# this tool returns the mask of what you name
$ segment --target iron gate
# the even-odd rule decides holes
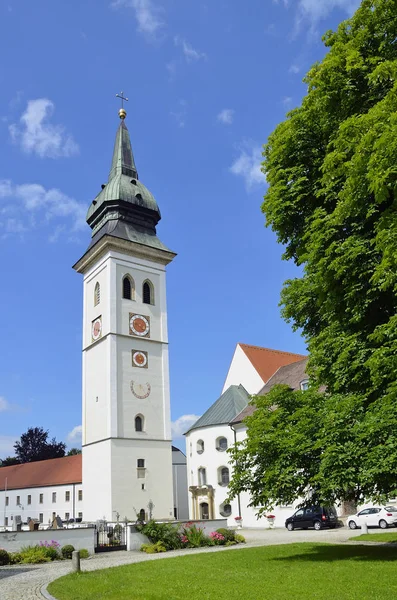
[[[114,525],[110,525],[106,523],[98,523],[95,528],[95,553],[112,551],[127,550],[127,540],[126,542],[127,528],[123,525],[119,523]]]

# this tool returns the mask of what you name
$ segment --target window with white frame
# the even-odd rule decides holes
[[[196,446],[196,450],[198,454],[202,454],[204,451],[204,441],[200,439],[199,441],[198,439]]]
[[[52,503],[56,503],[56,496],[57,496],[56,492],[53,492],[52,495]]]
[[[143,303],[147,304],[151,304],[154,305],[154,290],[153,285],[150,280],[146,280],[143,284],[142,295],[142,299]]]
[[[43,513],[40,513],[39,516],[39,522],[42,523],[43,523],[44,518]]]
[[[228,503],[222,503],[219,507],[219,511],[222,517],[229,517],[232,513],[232,508],[230,504]]]
[[[81,512],[78,513],[78,518],[82,520],[83,518],[83,513]]]
[[[129,275],[125,275],[122,281],[122,295],[123,299],[134,300],[135,296],[135,284],[133,278]]]
[[[205,485],[206,485],[207,481],[206,474],[206,470],[204,467],[200,467],[198,470],[198,483],[200,486]]]
[[[70,518],[70,514],[69,512],[65,512],[65,519],[67,522]]]
[[[30,505],[31,503],[31,495],[28,495],[27,498],[27,504]]]
[[[83,499],[83,492],[82,490],[78,490],[78,501],[82,501]]]
[[[228,442],[226,437],[222,436],[216,439],[216,449],[221,452],[226,451],[228,447]]]
[[[97,306],[100,302],[100,285],[98,281],[95,286],[94,293],[94,306]]]
[[[218,469],[218,482],[220,486],[226,486],[229,484],[230,480],[230,476],[228,467],[224,466],[223,466]]]
[[[138,432],[143,432],[144,423],[144,419],[142,415],[137,415],[135,418],[135,431]]]
[[[16,505],[20,505],[21,504],[20,500],[20,496],[17,496],[16,499]]]
[[[39,503],[42,504],[43,504],[44,495],[45,494],[41,493],[39,495]]]
[[[70,501],[70,491],[65,491],[65,501],[68,502]]]

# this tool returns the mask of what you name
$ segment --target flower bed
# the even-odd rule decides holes
[[[207,535],[205,533],[203,529],[192,522],[188,522],[177,526],[169,523],[158,523],[150,520],[147,524],[136,527],[140,532],[148,537],[151,543],[142,545],[140,550],[148,553],[152,553],[185,548],[195,548],[209,546],[222,545],[229,546],[245,542],[244,537],[235,533],[235,531],[224,528],[219,529]]]
[[[72,552],[75,550],[73,546],[69,545],[61,547],[56,540],[39,542],[39,544],[22,547],[19,552],[9,552],[3,549],[0,549],[0,566],[18,564],[38,564],[57,560],[61,560],[71,558]],[[88,558],[89,554],[87,550],[83,549],[80,552],[81,558]]]

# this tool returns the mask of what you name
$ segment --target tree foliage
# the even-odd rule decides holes
[[[18,464],[20,464],[20,462],[18,458],[17,457],[13,457],[9,456],[3,459],[0,459],[0,467],[10,466]]]
[[[66,444],[62,442],[57,442],[55,438],[48,440],[49,432],[44,430],[42,427],[37,427],[33,428],[29,428],[26,433],[22,434],[20,440],[15,443],[14,446],[16,456],[20,463],[32,462],[55,458],[59,458],[65,456],[65,452]]]
[[[81,454],[82,452],[80,448],[72,448],[67,452],[67,456],[72,456]]]
[[[354,16],[323,37],[329,51],[322,62],[314,65],[305,78],[308,89],[300,107],[294,109],[269,137],[264,153],[264,167],[269,185],[262,207],[267,221],[285,247],[284,257],[302,267],[303,276],[286,282],[282,291],[282,310],[284,318],[303,331],[310,355],[309,374],[315,386],[326,385],[327,393],[321,397],[310,391],[306,393],[277,392],[277,398],[258,400],[258,411],[248,422],[248,442],[234,456],[239,481],[234,481],[233,490],[248,489],[255,495],[262,491],[263,499],[283,500],[291,486],[298,495],[307,486],[324,501],[337,491],[340,498],[375,498],[395,492],[397,485],[397,86],[397,0],[364,0]],[[303,439],[292,456],[292,468],[288,467],[289,437],[282,431],[285,418],[293,435]],[[250,459],[259,469],[253,486],[245,480],[241,465],[248,467]],[[310,469],[306,469],[305,452],[313,461]],[[270,454],[261,461],[258,452],[266,450]],[[267,402],[280,407],[269,413]],[[309,425],[309,412],[316,426],[314,430]],[[315,397],[319,410],[312,405]],[[300,474],[291,474],[296,467]]]

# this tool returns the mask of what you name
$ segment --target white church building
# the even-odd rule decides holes
[[[126,111],[121,109],[109,178],[88,208],[87,221],[92,230],[92,240],[87,250],[73,268],[83,276],[82,455],[1,468],[0,477],[0,524],[6,525],[15,513],[47,522],[55,512],[63,519],[76,518],[91,522],[103,519],[114,521],[117,515],[134,519],[136,512],[145,514],[150,500],[153,519],[187,518],[187,488],[183,453],[172,447],[171,434],[166,291],[166,266],[177,256],[159,240],[155,229],[162,215],[153,196],[139,179],[125,122]],[[173,483],[177,473],[178,485]]]
[[[266,517],[257,520],[256,507],[249,507],[250,498],[247,492],[228,502],[228,484],[232,476],[232,468],[228,461],[229,456],[226,451],[230,446],[245,439],[247,429],[243,419],[256,409],[249,402],[252,395],[264,395],[277,383],[287,384],[293,389],[305,389],[308,379],[305,371],[308,358],[302,355],[238,343],[226,379],[222,394],[186,433],[186,449],[190,500],[189,504],[190,518],[194,519],[227,517],[229,527],[240,523],[245,527],[269,527]],[[273,507],[272,514],[276,517],[274,526],[283,526],[286,518],[292,514],[294,505]]]

